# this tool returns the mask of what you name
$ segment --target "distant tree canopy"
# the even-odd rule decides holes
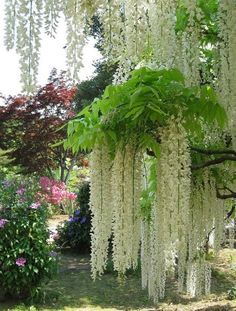
[[[107,86],[112,83],[113,76],[115,72],[116,68],[116,66],[112,66],[108,65],[105,61],[101,61],[96,64],[96,68],[94,76],[90,79],[86,80],[82,82],[77,85],[77,89],[75,97],[75,108],[77,112],[81,111],[84,107],[92,103],[95,98],[99,98],[103,93],[106,87]]]
[[[23,173],[43,173],[48,172],[51,176],[53,169],[60,167],[61,171],[61,180],[64,180],[68,171],[66,161],[70,154],[68,150],[64,150],[63,146],[53,147],[54,144],[64,139],[66,135],[66,131],[61,127],[75,115],[73,100],[75,94],[76,88],[67,85],[64,74],[57,76],[55,71],[50,78],[50,82],[39,89],[37,93],[31,96],[20,95],[12,97],[8,97],[4,105],[0,106],[0,120],[1,124],[0,133],[0,148],[3,150],[10,150],[7,154],[8,158],[13,160],[7,165],[19,165]]]

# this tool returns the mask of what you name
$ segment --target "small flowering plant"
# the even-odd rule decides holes
[[[46,225],[48,214],[47,209],[45,204],[37,199],[36,194],[38,190],[38,183],[32,179],[28,180],[16,179],[14,180],[8,180],[0,181],[0,277],[0,291],[6,296],[17,298],[25,298],[33,295],[43,282],[52,276],[56,272],[57,264],[57,260],[56,256],[52,256],[53,246],[47,244],[49,233]]]
[[[38,194],[42,200],[46,202],[55,206],[59,206],[63,208],[64,212],[68,214],[72,214],[74,208],[74,204],[73,204],[77,197],[78,196],[74,193],[69,191],[67,188],[66,184],[63,182],[48,178],[49,177],[42,176],[44,177],[41,177],[39,182],[41,190]]]
[[[81,210],[76,210],[62,226],[58,227],[58,233],[59,237],[55,241],[58,246],[68,246],[72,248],[78,248],[79,251],[89,251],[90,247],[90,218],[87,214],[87,216],[80,211]]]
[[[69,218],[62,226],[58,227],[58,236],[55,241],[57,245],[61,247],[66,246],[73,248],[77,248],[81,252],[86,252],[90,250],[90,242],[91,220],[91,215],[89,207],[89,183],[85,183],[80,186],[78,197],[78,203],[80,207],[80,210],[75,210],[73,214]]]

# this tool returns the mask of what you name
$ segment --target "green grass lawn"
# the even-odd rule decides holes
[[[202,299],[191,299],[186,296],[177,294],[176,289],[176,285],[173,280],[169,280],[167,288],[167,297],[160,305],[155,307],[149,299],[146,291],[141,290],[140,277],[137,273],[128,275],[127,279],[123,283],[119,283],[114,273],[107,273],[99,280],[93,282],[90,277],[88,261],[88,256],[84,256],[68,253],[63,254],[60,259],[61,271],[57,277],[46,286],[45,291],[46,295],[44,301],[39,304],[27,305],[12,302],[0,303],[0,311],[12,310],[17,311],[34,310],[54,311],[59,310],[76,311],[93,311],[104,310],[108,311],[129,310],[140,310],[144,311],[159,310],[176,310],[181,311],[187,310],[191,311],[196,310],[236,310],[236,301],[231,301],[227,300],[227,290],[236,284],[236,250],[232,253],[227,250],[222,255],[217,263],[216,269],[214,269],[212,294],[208,297],[202,297]]]

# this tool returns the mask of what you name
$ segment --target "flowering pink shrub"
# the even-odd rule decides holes
[[[54,180],[47,177],[41,177],[39,183],[42,190],[43,197],[47,202],[52,204],[55,205],[59,205],[65,203],[68,199],[69,201],[73,201],[75,200],[77,196],[75,193],[71,192],[68,191],[66,186],[64,182]]]

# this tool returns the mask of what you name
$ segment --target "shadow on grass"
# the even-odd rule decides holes
[[[141,279],[138,273],[128,275],[126,280],[122,283],[119,283],[114,273],[107,273],[98,280],[92,281],[90,275],[89,260],[89,256],[83,255],[78,255],[70,253],[65,253],[61,256],[60,263],[61,263],[59,275],[44,288],[46,294],[44,303],[36,304],[37,310],[65,310],[83,310],[90,307],[88,310],[99,310],[103,309],[112,310],[138,310],[142,309],[151,310],[157,310],[153,305],[152,301],[149,300],[147,291],[141,289]],[[166,297],[163,302],[167,305],[173,304],[173,310],[177,310],[174,306],[175,304],[190,305],[191,311],[191,304],[201,300],[202,299],[192,299],[185,295],[181,295],[177,293],[176,284],[173,280],[168,279]],[[213,282],[212,293],[215,297],[225,294],[234,284],[225,275],[214,271],[213,276]],[[0,311],[13,310],[35,310],[28,307],[20,309],[10,304],[0,304]],[[198,310],[234,310],[229,307],[229,309],[217,308],[217,306]]]

